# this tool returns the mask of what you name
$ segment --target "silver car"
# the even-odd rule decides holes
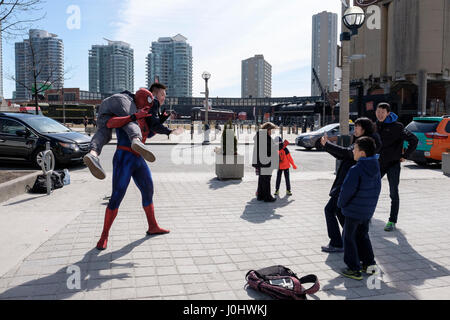
[[[327,133],[329,140],[334,143],[337,143],[338,140],[340,124],[338,123],[334,123],[321,128],[320,130],[300,134],[296,139],[296,145],[306,148],[308,150],[312,150],[310,149],[315,148],[318,150],[322,150],[323,148],[319,140]],[[353,123],[349,125],[350,135],[354,135],[354,125]]]

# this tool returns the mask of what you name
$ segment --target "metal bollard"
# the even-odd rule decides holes
[[[42,161],[40,164],[43,171],[43,174],[46,175],[47,189],[47,195],[51,195],[51,176],[53,172],[55,165],[55,159],[50,147],[50,142],[46,142],[46,150],[43,152]]]

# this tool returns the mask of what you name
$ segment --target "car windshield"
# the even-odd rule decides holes
[[[431,132],[435,132],[440,122],[438,121],[412,121],[406,128],[407,130],[411,132],[426,133]]]
[[[30,117],[26,119],[23,120],[27,123],[33,128],[39,132],[42,133],[59,133],[70,132],[71,130],[58,122],[50,118],[46,117]]]
[[[314,133],[322,133],[327,132],[335,128],[339,128],[339,124],[332,124],[328,125],[318,130],[313,132]]]

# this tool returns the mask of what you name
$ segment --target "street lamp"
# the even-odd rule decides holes
[[[204,140],[203,145],[207,145],[210,143],[209,140],[209,136],[207,131],[208,129],[208,113],[209,105],[208,100],[209,98],[208,81],[211,77],[211,75],[209,72],[205,71],[204,73],[203,71],[202,77],[205,81],[205,121],[204,130],[205,128],[204,136]]]
[[[346,9],[343,15],[342,20],[346,28],[350,30],[350,32],[341,32],[340,39],[342,43],[342,84],[340,96],[340,144],[343,146],[350,146],[349,123],[349,110],[350,88],[350,40],[352,36],[358,34],[358,29],[365,23],[365,14],[363,9],[357,6],[353,6]]]

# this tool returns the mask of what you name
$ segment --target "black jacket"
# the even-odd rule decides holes
[[[391,112],[384,122],[377,121],[377,131],[381,138],[382,144],[382,148],[380,152],[380,166],[381,170],[389,167],[394,164],[399,162],[401,158],[407,159],[415,150],[418,144],[418,140],[416,136],[404,128],[404,124],[397,122],[398,116]],[[403,151],[404,141],[408,141],[408,148],[404,151]]]
[[[332,197],[338,197],[341,191],[341,187],[350,168],[356,164],[354,160],[353,151],[354,147],[354,143],[349,147],[344,147],[328,142],[327,142],[324,148],[330,154],[337,159],[342,161],[337,172],[336,177],[333,184],[329,195]],[[369,137],[371,137],[375,140],[376,146],[376,153],[380,153],[379,152],[382,146],[382,142],[378,133],[375,133]],[[353,141],[357,140],[354,136]]]
[[[168,116],[166,117],[163,111],[163,114],[160,113],[160,105],[158,100],[154,98],[154,103],[152,107],[149,111],[150,114],[151,112],[151,116],[146,118],[145,119],[150,130],[153,134],[151,136],[155,135],[156,133],[159,134],[164,134],[169,136],[171,134],[172,130],[171,130],[162,124],[167,120]]]

